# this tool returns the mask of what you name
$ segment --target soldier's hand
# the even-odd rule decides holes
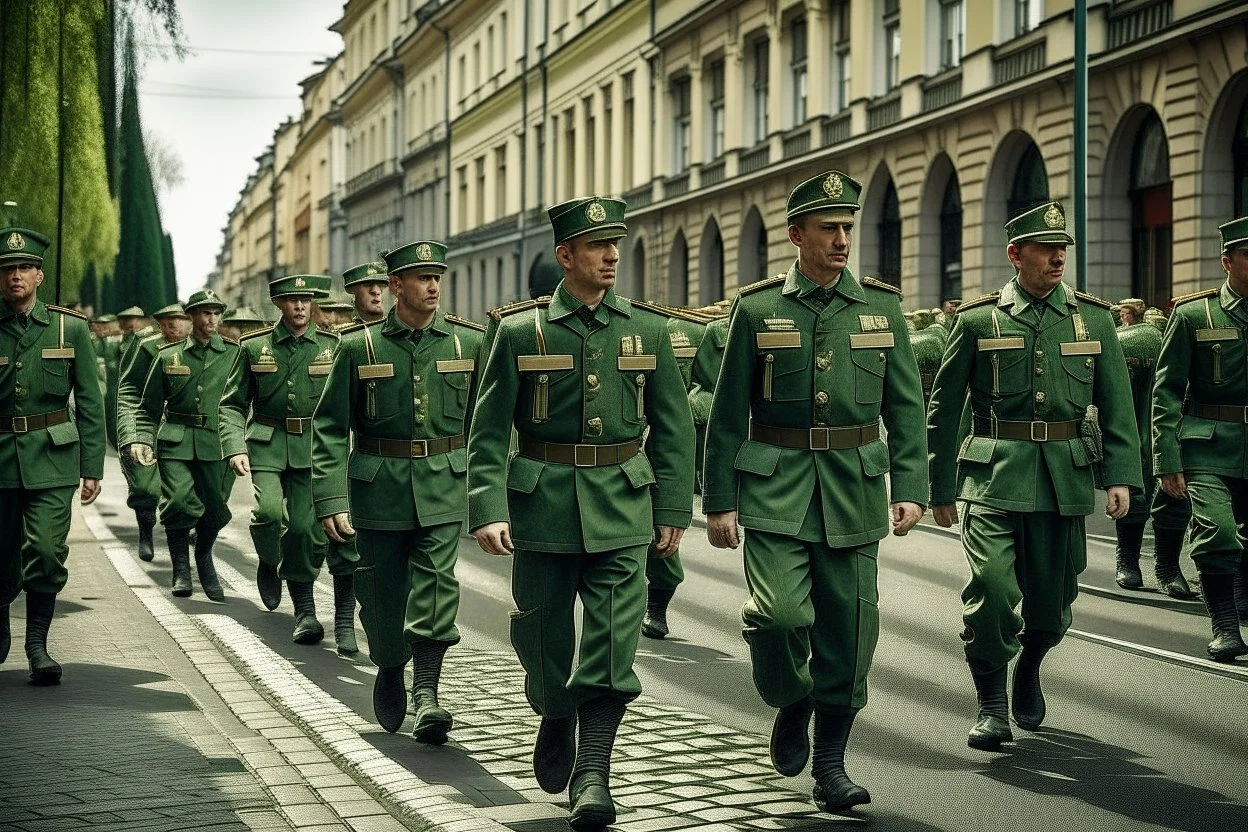
[[[1187,491],[1185,479],[1183,472],[1175,472],[1177,473],[1163,474],[1161,477],[1161,486],[1167,495],[1174,499],[1184,499],[1187,495]]]
[[[924,508],[916,503],[903,501],[891,503],[893,534],[897,536],[905,536],[917,523],[923,517]]]
[[[244,477],[249,476],[250,472],[249,456],[245,453],[230,456],[229,461],[230,466],[236,475],[240,477]]]
[[[81,481],[80,501],[83,506],[89,505],[94,502],[101,492],[101,484],[99,479],[83,478]]]
[[[1107,487],[1107,503],[1106,514],[1112,519],[1118,520],[1125,516],[1129,508],[1130,499],[1128,486],[1117,485]]]
[[[684,529],[668,526],[660,525],[656,527],[659,536],[651,549],[651,555],[659,559],[665,559],[676,552],[683,537]]]
[[[514,549],[510,534],[510,524],[506,522],[494,522],[476,529],[472,533],[482,550],[488,554],[506,556],[514,553]]]
[[[322,518],[321,523],[326,535],[335,542],[342,544],[349,543],[351,538],[355,537],[355,529],[350,525],[349,515],[344,512]],[[248,459],[243,455],[244,460]]]
[[[933,518],[939,527],[948,528],[957,522],[957,513],[955,504],[932,505]]]
[[[736,549],[739,544],[739,536],[736,511],[727,511],[723,512],[714,512],[707,515],[708,541],[716,548]]]
[[[153,465],[155,460],[151,446],[141,443],[134,443],[129,446],[131,459],[135,462],[145,467]]]

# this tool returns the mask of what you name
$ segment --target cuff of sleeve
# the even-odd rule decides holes
[[[319,520],[337,514],[348,512],[348,501],[345,496],[320,499],[316,500],[316,515]]]
[[[653,512],[654,521],[655,525],[669,526],[675,528],[686,529],[691,525],[692,513],[690,509],[673,509],[655,508]]]
[[[733,511],[737,510],[737,495],[735,493],[728,494],[703,493],[702,506],[704,513],[708,514],[726,511]]]
[[[247,454],[248,452],[245,442],[243,443],[231,443],[223,447],[223,454],[226,459],[238,455]]]
[[[1153,473],[1158,477],[1164,474],[1181,472],[1183,469],[1181,462],[1177,454],[1174,455],[1166,453],[1155,453],[1153,459]]]
[[[491,505],[487,502],[479,503],[469,500],[469,511],[468,528],[470,532],[492,523],[501,522],[510,523],[509,513],[505,504],[501,506]]]

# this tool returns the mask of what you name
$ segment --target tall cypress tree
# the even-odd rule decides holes
[[[164,244],[163,248],[166,280],[164,288],[164,297],[161,302],[161,307],[178,301],[178,294],[176,274],[176,267],[174,257],[172,239],[170,234],[164,232],[163,237]]]

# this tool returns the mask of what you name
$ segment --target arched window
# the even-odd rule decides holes
[[[672,245],[668,273],[668,295],[667,302],[673,305],[684,306],[688,301],[688,252],[687,245],[683,231],[678,231]]]
[[[1240,111],[1234,136],[1232,149],[1234,164],[1234,217],[1239,218],[1248,215],[1248,100],[1246,100]]]
[[[879,250],[879,278],[895,286],[900,287],[901,281],[901,218],[899,202],[895,188],[890,178],[886,189],[878,228]]]
[[[1008,201],[1006,218],[1010,219],[1033,207],[1049,200],[1048,180],[1043,159],[1035,143],[1030,143],[1020,159]]]
[[[724,293],[724,259],[723,242],[717,222],[711,217],[704,229],[700,248],[699,269],[699,305],[706,306],[722,298]]]
[[[958,299],[962,297],[962,237],[963,225],[959,183],[956,173],[951,173],[942,198],[940,218],[940,302],[949,299]]]
[[[738,267],[738,286],[745,286],[763,279],[767,276],[768,259],[767,233],[758,209],[751,206],[742,224],[739,238]]]
[[[1172,276],[1172,190],[1170,178],[1168,144],[1162,123],[1155,113],[1150,113],[1140,128],[1133,147],[1131,177],[1132,227],[1132,290],[1134,296],[1144,299],[1149,305],[1164,307],[1171,296]]]

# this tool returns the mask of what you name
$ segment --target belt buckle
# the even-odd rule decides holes
[[[287,417],[285,420],[285,429],[287,433],[300,435],[303,433],[302,418]]]
[[[1040,442],[1048,442],[1048,431],[1049,423],[1043,421],[1035,420],[1030,423],[1030,437],[1031,441]],[[1037,425],[1042,428],[1038,433],[1037,429]]]
[[[828,427],[813,427],[809,429],[809,440],[810,450],[815,451],[826,451],[830,449],[830,432]]]
[[[424,458],[428,456],[428,440],[422,439],[411,440],[411,456],[414,458]]]
[[[24,434],[28,432],[28,416],[12,416],[12,432],[15,434]]]
[[[577,444],[573,446],[574,448],[574,467],[597,467],[597,445]],[[583,461],[583,454],[588,454],[588,461]]]

